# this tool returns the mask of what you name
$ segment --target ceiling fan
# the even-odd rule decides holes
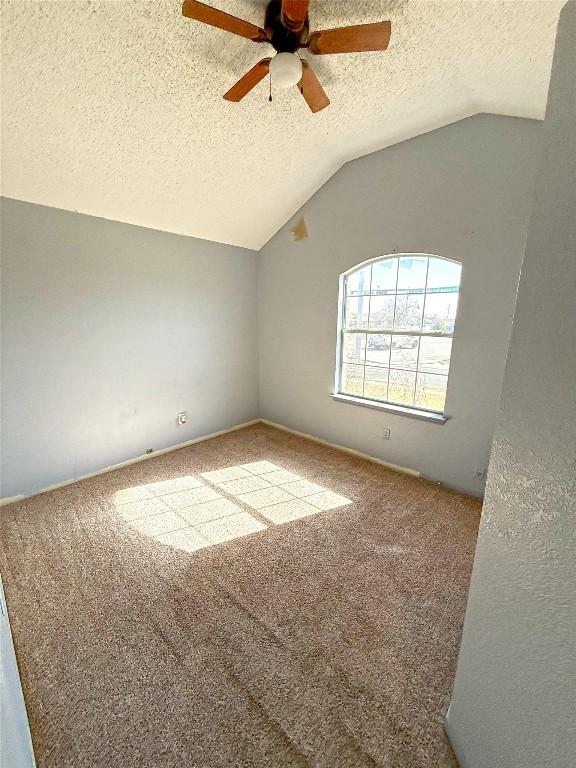
[[[387,21],[319,31],[309,34],[308,0],[270,0],[266,8],[264,24],[262,28],[195,0],[184,0],[182,11],[184,16],[230,32],[259,43],[270,43],[276,51],[275,57],[262,59],[239,80],[223,97],[236,103],[246,96],[269,72],[275,85],[285,88],[297,85],[312,112],[317,112],[325,108],[330,102],[308,61],[302,60],[297,53],[299,49],[305,49],[315,55],[385,50],[388,46],[391,32],[391,23]]]

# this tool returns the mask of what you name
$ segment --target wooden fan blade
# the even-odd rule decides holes
[[[309,0],[282,0],[281,13],[282,24],[288,29],[292,31],[300,31],[303,27],[307,17],[308,13]]]
[[[268,74],[269,69],[270,57],[260,61],[241,78],[224,96],[226,100],[238,102],[245,96]]]
[[[257,26],[219,10],[211,7],[195,0],[184,0],[182,8],[182,14],[187,17],[210,25],[257,42],[264,42],[267,38],[265,31]]]
[[[303,60],[302,64],[303,68],[302,77],[297,86],[304,97],[311,111],[315,113],[323,109],[329,105],[330,101],[317,78],[313,70],[307,62]]]
[[[309,38],[307,47],[310,52],[317,55],[384,50],[388,47],[391,33],[391,25],[390,21],[378,22],[378,23],[359,25],[314,32]]]

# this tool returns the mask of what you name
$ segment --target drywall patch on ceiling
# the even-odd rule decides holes
[[[5,0],[2,4],[3,192],[6,196],[176,233],[254,248],[262,246],[334,172],[348,160],[482,111],[539,119],[544,116],[554,38],[562,0],[546,2],[513,0],[467,1],[310,0],[312,29],[391,19],[392,37],[388,52],[310,58],[332,104],[313,116],[296,88],[276,94],[270,105],[265,80],[239,104],[226,103],[221,96],[250,67],[273,49],[182,18],[180,0],[64,1]],[[265,3],[258,0],[211,0],[217,7],[261,25]]]

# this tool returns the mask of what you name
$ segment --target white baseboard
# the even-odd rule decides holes
[[[17,495],[10,497],[5,497],[1,499],[0,500],[0,506],[6,505],[9,504],[14,503],[23,499],[26,498],[25,496],[21,494],[22,495]]]
[[[469,763],[465,756],[459,739],[452,726],[450,715],[450,707],[449,705],[444,724],[444,729],[449,741],[458,761],[460,768],[469,768]]]
[[[267,425],[375,463],[395,471],[417,477],[421,474],[413,469],[402,467],[338,444],[332,443],[316,436],[301,432],[265,419],[255,419],[250,421],[178,444],[149,454],[145,454],[82,476],[49,486],[28,496],[22,494],[0,499],[0,506],[16,502],[26,498],[69,485],[82,480],[94,477],[198,443],[259,423]],[[11,749],[21,750],[18,765],[24,768],[34,768],[35,764],[23,697],[19,682],[19,678],[16,671],[16,680],[18,684],[9,706],[3,707],[10,717],[17,717],[19,722],[18,728],[19,738],[17,744],[12,744]],[[0,597],[2,612],[7,615],[0,617],[6,624],[9,635],[9,629],[7,613],[2,594]],[[0,676],[4,678],[4,669]],[[3,653],[6,662],[7,654]]]
[[[195,438],[163,449],[155,450],[153,453],[141,455],[113,465],[108,466],[97,471],[48,486],[31,494],[22,494],[10,497],[6,497],[0,500],[0,506],[12,503],[50,491],[70,485],[74,483],[100,475],[147,460],[152,459],[158,456],[184,448],[194,444],[206,441],[222,435],[227,434],[258,423],[262,420],[255,419],[250,421],[239,424],[229,428]]]
[[[392,470],[420,478],[420,472],[410,468],[400,466],[336,443],[332,443],[316,436],[295,430],[281,424],[265,419],[258,418],[229,428],[195,438],[151,453],[138,456],[116,464],[108,466],[94,472],[54,484],[41,489],[32,494],[22,494],[0,499],[0,506],[13,503],[87,479],[126,467],[177,450],[233,432],[258,423],[262,423],[267,425],[363,459],[380,465]]]
[[[258,419],[261,423],[313,441],[318,443],[324,445],[383,466],[389,469],[416,477],[420,477],[421,473],[419,471],[394,464],[339,444],[332,443],[319,437],[295,430],[278,423],[265,419]]]

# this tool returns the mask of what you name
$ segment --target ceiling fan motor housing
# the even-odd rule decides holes
[[[277,52],[284,52],[295,53],[300,47],[305,47],[308,39],[309,31],[309,20],[307,16],[303,26],[299,31],[292,31],[283,25],[281,15],[281,8],[282,4],[281,0],[271,0],[268,4],[266,9],[264,26],[268,40]]]
[[[309,62],[299,57],[298,51],[301,47],[314,55],[349,53],[386,50],[390,41],[391,27],[390,21],[384,21],[316,31],[309,37],[308,0],[269,0],[266,8],[263,28],[208,5],[200,0],[183,0],[182,12],[185,17],[216,27],[257,43],[270,43],[278,55],[261,59],[223,96],[228,101],[239,102],[268,75],[274,76],[279,87],[291,87],[296,84],[312,112],[317,112],[327,107],[330,102]]]

